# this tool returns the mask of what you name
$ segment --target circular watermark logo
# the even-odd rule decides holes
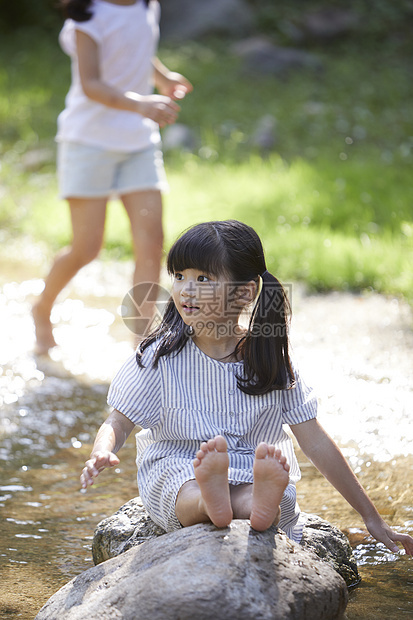
[[[130,331],[139,336],[147,336],[158,326],[161,321],[164,314],[165,308],[170,298],[170,292],[159,284],[151,282],[145,282],[136,285],[130,289],[123,299],[120,309],[120,313],[125,324]]]

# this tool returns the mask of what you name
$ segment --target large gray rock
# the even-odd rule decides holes
[[[151,520],[142,504],[140,497],[136,497],[126,503],[113,515],[101,521],[96,527],[92,545],[92,551],[95,564],[99,564],[151,539],[165,534],[164,530],[158,526]],[[318,516],[307,514],[301,544],[306,549],[313,551],[322,560],[329,563],[344,579],[348,586],[353,586],[360,581],[356,564],[348,538],[340,530]]]
[[[316,39],[325,40],[335,39],[339,37],[356,31],[360,21],[358,14],[350,9],[334,7],[324,7],[317,11],[304,15],[301,25],[306,35]]]
[[[263,155],[271,151],[275,147],[277,137],[276,133],[277,121],[273,115],[267,114],[260,118],[256,124],[255,128],[250,140],[251,146],[260,150]]]
[[[289,76],[291,72],[299,70],[308,70],[318,72],[323,71],[323,65],[319,57],[314,54],[298,49],[287,47],[282,47],[275,45],[267,38],[262,36],[248,38],[236,43],[231,46],[230,51],[242,60],[243,70],[246,74],[250,74],[254,76],[258,74],[285,78]]]
[[[206,2],[194,2],[194,0],[170,0],[162,3],[161,28],[162,40],[175,40],[196,39],[208,35],[232,35],[241,36],[252,31],[254,24],[254,14],[245,0],[210,0]]]
[[[234,520],[228,528],[218,529],[210,524],[199,524],[154,538],[86,571],[67,584],[52,597],[36,616],[36,620],[82,620],[86,618],[100,620],[120,618],[124,620],[202,620],[230,619],[237,620],[330,620],[342,618],[348,598],[346,583],[329,564],[318,559],[314,553],[293,542],[273,528],[261,533],[252,530],[247,521]]]

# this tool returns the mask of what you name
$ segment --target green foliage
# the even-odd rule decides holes
[[[383,292],[400,294],[413,301],[413,187],[410,179],[413,160],[413,120],[411,70],[411,55],[389,41],[379,47],[364,47],[357,40],[317,51],[325,69],[320,73],[297,72],[284,81],[273,78],[247,75],[222,42],[188,43],[178,48],[162,48],[161,57],[164,63],[188,76],[195,89],[183,102],[179,121],[193,128],[200,142],[195,153],[166,153],[166,164],[171,190],[165,197],[165,220],[166,249],[183,229],[198,221],[234,217],[252,224],[263,238],[270,267],[283,281],[302,280],[316,290],[373,288]],[[57,114],[62,110],[69,82],[69,61],[59,49],[55,34],[47,38],[32,28],[0,40],[0,141],[0,225],[3,231],[45,241],[53,252],[71,240],[67,207],[57,199],[54,139]],[[132,251],[127,217],[116,201],[109,209],[105,251],[116,257],[130,257]],[[276,143],[271,153],[259,153],[250,140],[258,120],[267,114],[277,118]],[[264,2],[268,9],[276,5]]]
[[[0,139],[3,150],[13,149],[22,152],[44,140],[50,141],[55,132],[57,114],[63,107],[65,94],[68,88],[70,76],[69,61],[57,45],[57,35],[47,36],[35,29],[26,29],[1,38],[0,55],[0,124],[1,130]]]
[[[18,1],[3,3],[0,14],[0,32],[6,32],[15,31],[23,27],[32,26],[41,27],[47,29],[55,28],[59,18],[58,0],[18,0]]]
[[[264,243],[268,264],[283,281],[302,280],[316,290],[358,290],[370,287],[382,291],[402,294],[413,301],[413,227],[412,208],[413,190],[409,188],[401,212],[396,215],[380,206],[397,194],[393,167],[369,165],[362,169],[355,164],[338,178],[334,163],[319,159],[313,163],[298,158],[288,164],[275,154],[264,162],[256,155],[241,164],[211,164],[189,156],[169,170],[171,192],[166,202],[167,242],[168,247],[180,232],[190,224],[211,219],[236,218],[252,225],[259,233]],[[357,183],[368,184],[372,198],[365,209],[358,191]],[[342,203],[334,197],[340,196],[346,182],[355,184]],[[394,188],[382,198],[381,187]],[[408,170],[402,182],[407,186]],[[409,221],[402,221],[402,217],[410,217]]]
[[[353,38],[362,36],[365,43],[392,37],[395,30],[398,36],[410,36],[413,18],[413,6],[410,0],[359,0],[309,0],[294,0],[290,2],[274,2],[274,0],[247,0],[257,13],[258,26],[260,30],[285,42],[305,38],[305,28],[303,32],[303,16],[320,10],[341,9],[351,12],[358,16],[357,25],[353,31]]]

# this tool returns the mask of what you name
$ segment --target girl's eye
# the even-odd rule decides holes
[[[209,280],[209,278],[208,277],[204,275],[199,275],[201,276],[198,276],[197,280],[200,282],[208,282]]]
[[[175,280],[179,280],[178,281],[183,279],[183,275],[180,273],[175,273],[174,276]]]

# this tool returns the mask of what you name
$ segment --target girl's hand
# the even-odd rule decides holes
[[[133,99],[136,103],[136,111],[143,116],[152,120],[159,124],[161,128],[169,124],[173,124],[177,119],[180,108],[169,96],[155,95],[142,96],[131,92],[126,93],[126,95],[129,99]]]
[[[407,555],[413,555],[413,538],[406,534],[401,534],[394,531],[380,518],[380,522],[375,519],[365,521],[369,533],[377,540],[383,543],[387,548],[396,553],[399,552],[399,548],[396,543],[398,542],[402,544]]]
[[[174,72],[168,72],[166,75],[162,76],[162,79],[158,81],[157,87],[160,93],[175,100],[183,99],[188,93],[192,92],[193,88],[192,84],[181,74]]]
[[[114,453],[107,451],[100,451],[92,454],[90,459],[86,461],[84,469],[82,471],[80,478],[82,488],[85,489],[89,486],[93,485],[95,479],[103,469],[117,465],[120,463],[119,458]]]

